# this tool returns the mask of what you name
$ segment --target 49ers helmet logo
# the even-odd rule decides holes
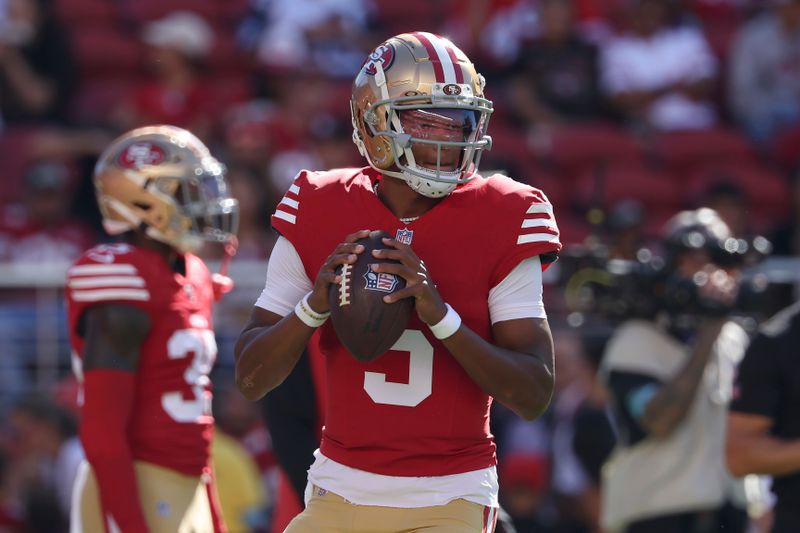
[[[122,167],[131,169],[138,170],[145,166],[158,165],[165,159],[165,153],[163,149],[157,145],[149,142],[141,142],[132,144],[124,149],[119,158],[119,163]]]
[[[460,95],[462,91],[460,86],[456,84],[446,84],[442,89],[445,95],[455,96]]]
[[[384,71],[388,70],[394,60],[395,52],[392,44],[384,43],[377,47],[368,57],[364,64],[363,68],[367,74],[374,75],[377,73],[376,63],[380,63]]]

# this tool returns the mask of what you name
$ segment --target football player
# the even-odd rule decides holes
[[[478,175],[479,155],[492,144],[485,132],[493,103],[484,97],[484,79],[463,52],[448,40],[425,31],[394,36],[373,51],[354,80],[351,105],[355,142],[369,167],[299,173],[271,218],[281,236],[270,258],[265,288],[237,344],[237,386],[249,398],[258,400],[288,376],[315,331],[327,364],[325,429],[309,475],[305,510],[287,527],[287,532],[378,531],[492,532],[498,504],[495,444],[489,430],[489,412],[493,397],[526,419],[535,419],[547,408],[553,389],[553,346],[542,298],[542,270],[555,259],[561,246],[551,204],[541,191],[500,175]],[[364,248],[355,242],[377,228],[395,237],[383,240],[389,249],[375,252],[375,271],[405,278],[407,287],[383,299],[390,305],[402,298],[414,298],[416,314],[392,349],[371,363],[359,362],[344,349],[327,320],[329,286],[340,281],[334,268],[353,263]],[[378,263],[393,258],[400,264]]]
[[[83,386],[80,435],[88,462],[77,476],[71,523],[73,532],[218,532],[224,530],[213,489],[209,457],[213,428],[209,374],[217,352],[212,324],[212,302],[232,287],[229,279],[221,273],[212,275],[202,260],[194,254],[208,240],[226,246],[224,265],[234,252],[239,203],[228,192],[223,167],[195,135],[177,127],[160,125],[136,129],[115,140],[102,154],[94,171],[94,184],[106,232],[121,236],[120,243],[97,246],[87,251],[68,271],[67,293],[74,370]]]

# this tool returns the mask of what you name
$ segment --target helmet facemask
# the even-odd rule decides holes
[[[153,181],[150,186],[155,194],[162,194],[173,197],[176,208],[168,226],[163,229],[153,226],[147,228],[147,234],[151,237],[171,244],[182,251],[197,251],[206,242],[226,243],[236,233],[238,226],[238,202],[230,196],[230,192],[224,177],[224,171],[222,165],[212,158],[206,158],[193,174],[182,176],[163,176]]]

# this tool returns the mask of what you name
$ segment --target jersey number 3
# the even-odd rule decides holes
[[[408,383],[395,383],[386,381],[386,374],[374,372],[365,372],[364,381],[364,388],[370,397],[375,403],[382,404],[415,407],[431,394],[432,388],[433,362],[433,347],[420,330],[405,330],[390,350],[409,352],[410,356],[409,378]]]
[[[178,391],[165,393],[162,397],[161,402],[164,409],[175,421],[185,423],[197,422],[201,417],[209,415],[211,411],[211,396],[207,392],[210,381],[209,374],[216,358],[217,348],[213,332],[209,330],[197,329],[185,329],[175,331],[170,338],[167,345],[167,351],[169,359],[182,359],[191,355],[193,356],[183,375],[186,382],[192,389],[193,399],[186,400],[183,393]]]

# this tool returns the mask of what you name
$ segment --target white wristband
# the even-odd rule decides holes
[[[433,325],[429,325],[430,330],[437,339],[442,340],[452,336],[460,327],[462,322],[461,318],[458,314],[449,304],[445,304],[447,308],[447,312],[443,318],[437,323]]]
[[[308,302],[308,298],[311,293],[309,291],[296,305],[294,311],[298,318],[307,325],[312,328],[318,328],[325,322],[330,315],[330,312],[324,313],[316,313],[311,307]]]

